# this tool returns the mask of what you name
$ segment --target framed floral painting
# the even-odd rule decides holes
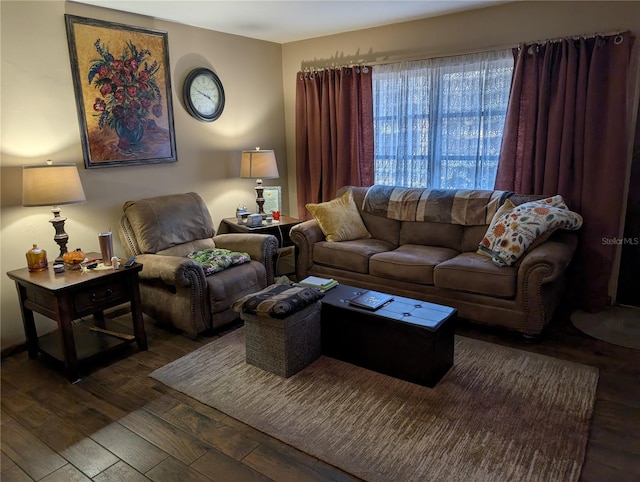
[[[170,78],[167,33],[153,30],[69,15],[65,15],[72,74],[86,168],[94,168],[169,162],[177,161]]]

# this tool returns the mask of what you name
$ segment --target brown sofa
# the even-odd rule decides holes
[[[144,265],[140,275],[140,289],[143,312],[161,323],[168,324],[193,336],[206,331],[219,328],[237,319],[239,315],[232,308],[233,303],[244,296],[259,291],[274,282],[274,261],[278,244],[276,236],[259,234],[216,234],[208,207],[197,193],[183,193],[125,202],[123,209],[124,213],[120,220],[119,234],[128,256],[137,256],[137,261]],[[202,266],[186,256],[191,253],[209,248],[221,248],[249,254],[251,261],[206,276]]]
[[[491,220],[478,224],[459,224],[446,220],[446,216],[438,221],[402,221],[362,209],[369,188],[347,186],[340,189],[338,197],[350,188],[357,208],[371,238],[334,242],[327,241],[316,219],[310,220],[291,228],[290,236],[296,247],[296,276],[300,280],[310,275],[333,278],[341,283],[456,307],[460,317],[484,324],[498,326],[517,331],[527,336],[537,336],[549,322],[563,294],[565,272],[576,248],[577,237],[574,231],[557,230],[547,240],[527,251],[514,266],[499,267],[490,258],[477,253],[478,245],[483,238]],[[503,193],[498,205],[508,198],[515,205],[545,197]],[[451,197],[443,192],[441,203],[451,203]]]

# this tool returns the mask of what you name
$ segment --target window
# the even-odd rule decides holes
[[[413,62],[405,62],[376,66],[373,70],[374,130],[375,140],[375,184],[446,189],[493,189],[497,167],[513,69],[513,58],[510,50],[483,53]]]

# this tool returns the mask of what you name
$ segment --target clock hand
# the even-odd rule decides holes
[[[198,89],[196,89],[196,91],[210,100],[214,101],[213,100],[210,96],[203,92]]]

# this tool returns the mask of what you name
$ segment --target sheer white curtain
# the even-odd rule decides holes
[[[376,66],[373,70],[375,153],[375,183],[411,187],[482,189],[493,189],[509,95],[513,63],[511,49],[459,56],[398,63]]]

